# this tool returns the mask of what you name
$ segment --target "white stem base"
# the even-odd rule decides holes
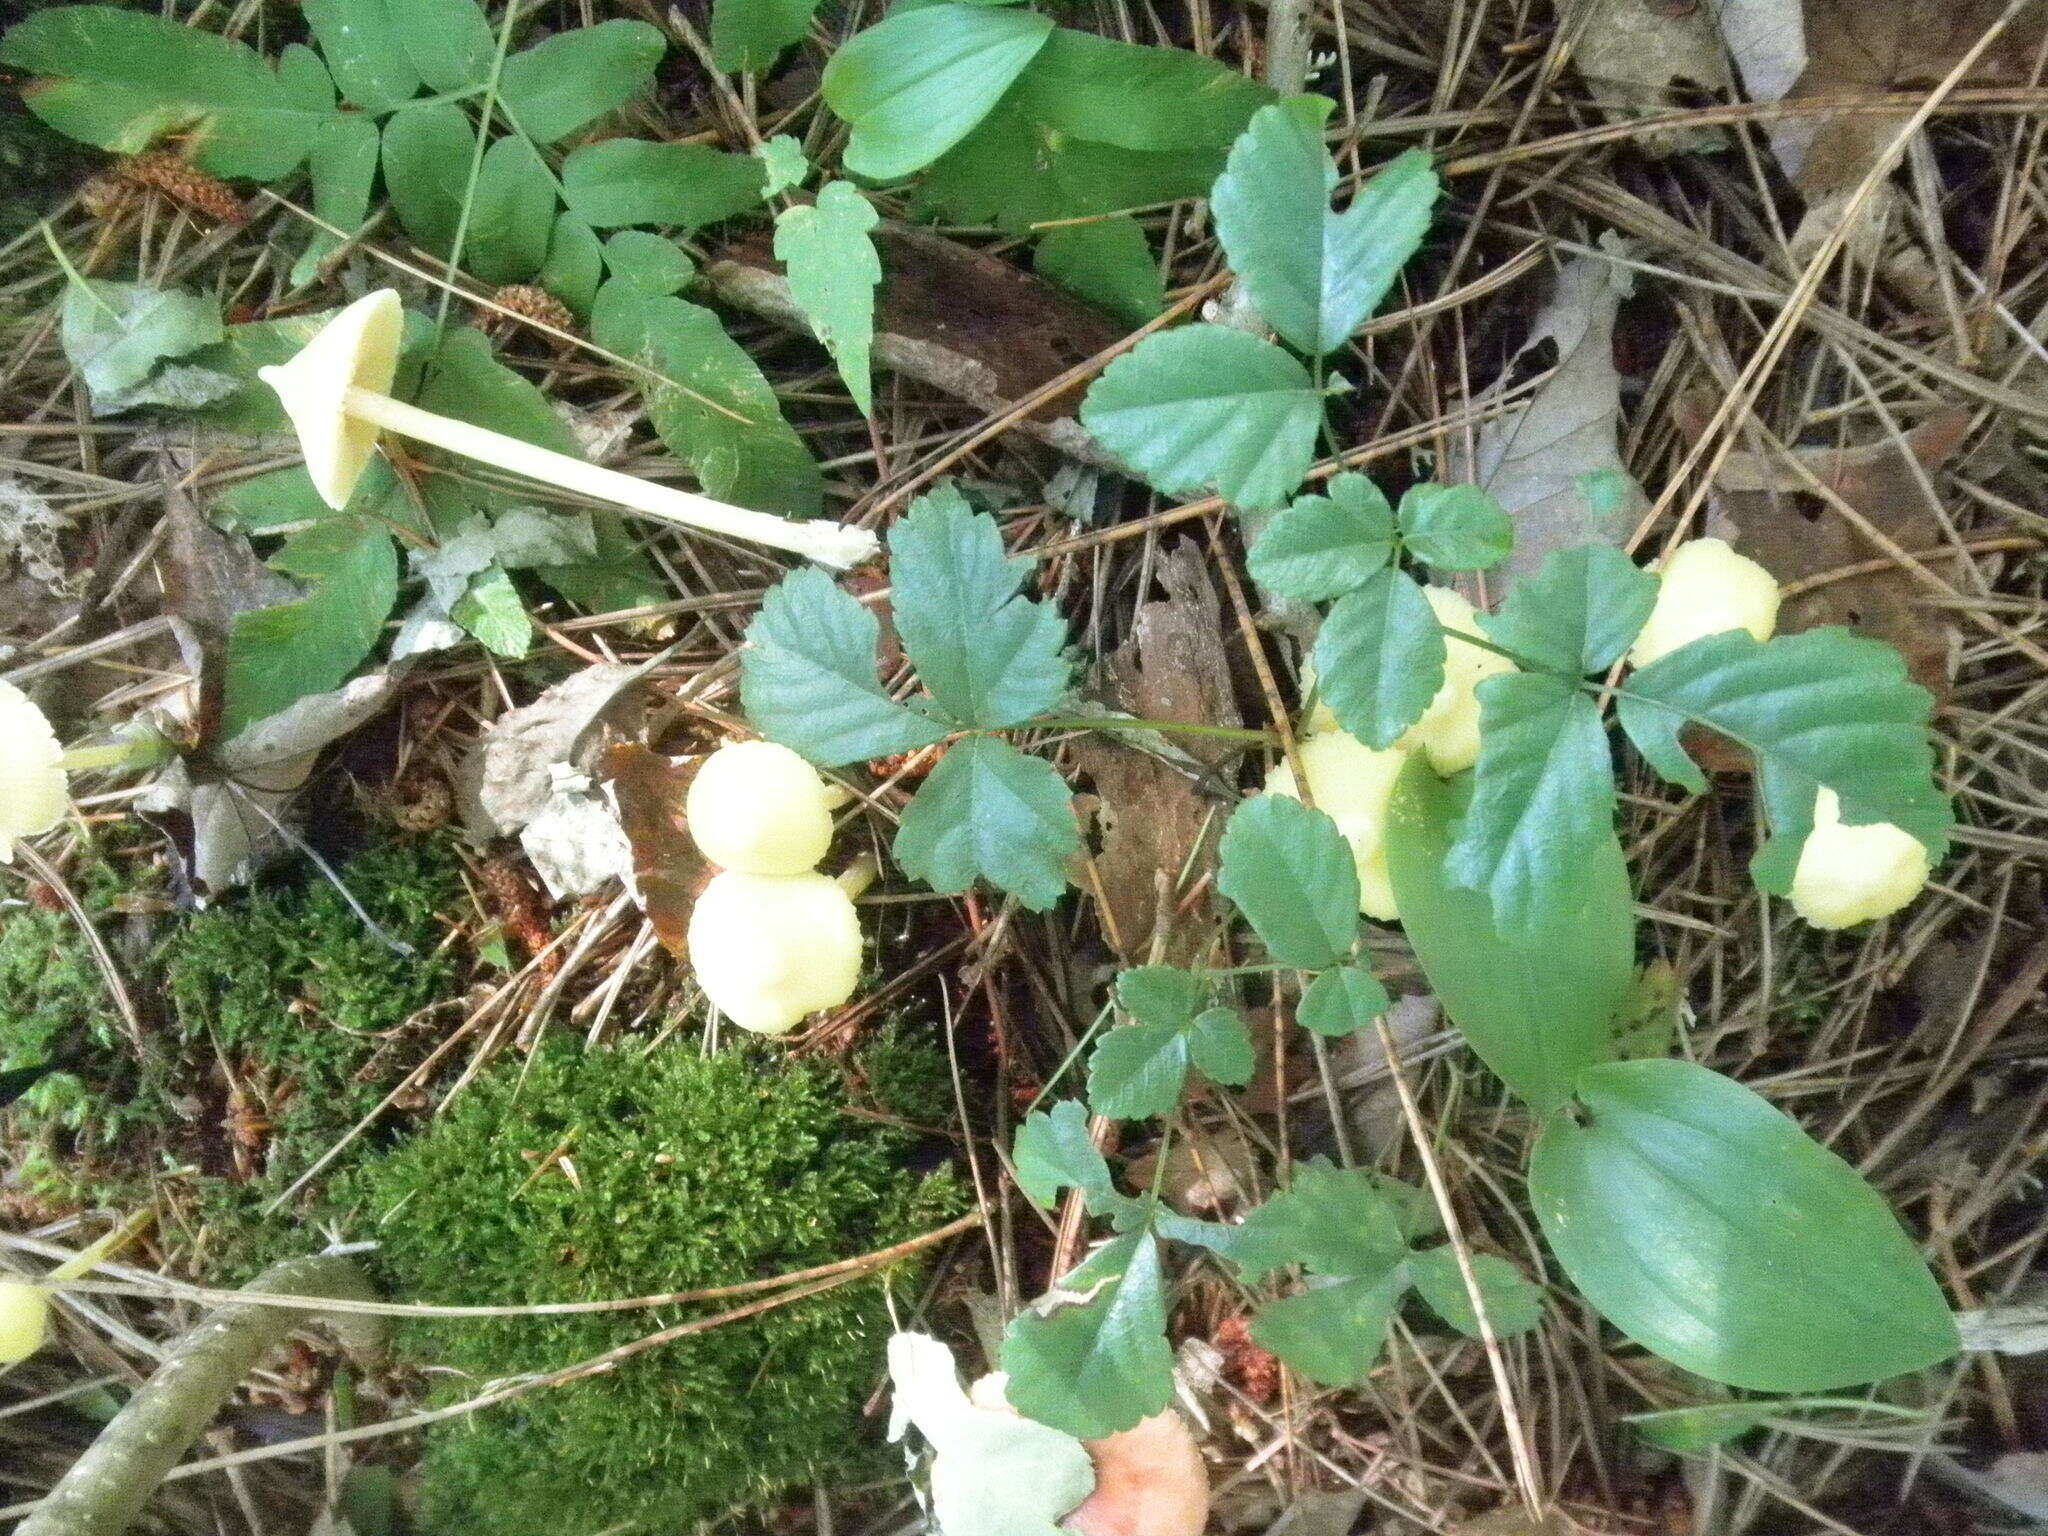
[[[431,413],[385,395],[351,387],[343,397],[347,414],[383,429],[503,469],[540,483],[565,489],[664,521],[784,549],[836,569],[846,569],[876,554],[880,543],[873,532],[823,519],[793,520],[726,504],[703,496],[646,481],[471,424]]]

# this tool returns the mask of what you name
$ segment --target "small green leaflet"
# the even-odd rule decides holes
[[[1384,567],[1335,603],[1320,627],[1312,654],[1322,696],[1343,729],[1377,750],[1388,748],[1421,717],[1445,679],[1446,641],[1432,606],[1414,579],[1396,568]]]
[[[1398,516],[1402,541],[1417,560],[1442,570],[1465,571],[1487,569],[1499,563],[1512,550],[1513,522],[1492,496],[1472,485],[1448,486],[1424,483],[1413,486],[1402,496]]]
[[[1507,1337],[1530,1331],[1541,1323],[1541,1292],[1512,1263],[1496,1255],[1481,1253],[1470,1256],[1472,1267],[1494,1336]],[[1412,1254],[1406,1262],[1406,1276],[1424,1302],[1447,1324],[1469,1337],[1482,1337],[1478,1318],[1453,1248],[1445,1246]]]
[[[995,519],[974,513],[958,490],[948,483],[919,498],[888,535],[894,619],[906,651],[922,682],[953,722],[962,727],[997,728],[1018,725],[1054,706],[1066,692],[1071,669],[1063,654],[1066,627],[1055,608],[1019,595],[1033,562],[1008,555]]]
[[[880,626],[874,614],[818,568],[796,570],[769,591],[747,633],[748,646],[742,653],[742,701],[748,718],[769,738],[786,745],[811,761],[829,767],[914,750],[945,738],[947,727],[892,700],[877,679]]]
[[[1298,1264],[1323,1277],[1374,1275],[1399,1263],[1407,1254],[1412,1233],[1406,1206],[1392,1197],[1378,1176],[1364,1169],[1340,1169],[1317,1158],[1296,1166],[1291,1184],[1246,1215],[1227,1254],[1247,1282],[1254,1283],[1285,1267]]]
[[[139,284],[83,279],[69,283],[61,308],[60,338],[65,354],[93,396],[96,411],[103,413],[135,402],[133,394],[167,359],[183,357],[225,337],[218,300],[174,289],[158,289]]]
[[[1389,563],[1395,551],[1394,511],[1376,485],[1363,474],[1348,472],[1332,477],[1323,495],[1303,495],[1269,521],[1248,553],[1248,569],[1260,584],[1286,598],[1304,602],[1328,601],[1363,586]]]
[[[1015,1133],[1012,1153],[1015,1176],[1020,1189],[1040,1208],[1052,1209],[1062,1189],[1072,1188],[1082,1193],[1085,1206],[1094,1215],[1128,1215],[1138,1203],[1116,1191],[1106,1160],[1089,1135],[1087,1114],[1078,1101],[1066,1100],[1028,1116]]]
[[[1113,1238],[1061,1281],[1055,1292],[1011,1322],[1000,1351],[1009,1402],[1026,1416],[1083,1439],[1099,1439],[1126,1429],[1167,1406],[1173,1391],[1173,1351],[1165,1335],[1166,1310],[1158,1244],[1148,1230]]]
[[[1249,1035],[1241,1019],[1228,1007],[1199,1010],[1203,989],[1199,978],[1171,967],[1145,967],[1124,972],[1117,983],[1118,1002],[1133,1020],[1102,1035],[1092,1055],[1088,1075],[1090,1105],[1098,1115],[1127,1120],[1167,1114],[1177,1109],[1191,1064],[1215,1081],[1240,1085],[1249,1081],[1255,1067]]]
[[[925,167],[957,143],[980,122],[1044,45],[1054,29],[1049,18],[1020,8],[944,3],[898,13],[856,35],[834,54],[823,75],[825,103],[853,129],[842,159],[847,171],[874,181],[892,181]]]
[[[670,238],[647,231],[626,229],[613,233],[601,246],[602,261],[611,278],[652,297],[671,297],[684,289],[696,276],[695,263],[688,254]]]
[[[1332,1038],[1347,1036],[1371,1027],[1374,1020],[1386,1013],[1392,1003],[1383,985],[1368,970],[1347,964],[1318,974],[1303,994],[1297,1012],[1297,1021],[1305,1028]]]
[[[381,139],[375,124],[363,114],[339,114],[321,126],[310,149],[308,164],[312,194],[312,210],[316,217],[348,234],[358,230],[368,217],[381,149]],[[313,282],[320,262],[342,243],[338,237],[317,228],[305,253],[292,269],[291,281],[295,286]]]
[[[394,211],[406,230],[422,245],[444,256],[450,251],[461,216],[475,134],[466,115],[452,102],[415,105],[393,114],[384,125],[382,161],[386,191]]]
[[[470,219],[463,233],[462,264],[486,283],[501,284],[523,281],[538,272],[546,260],[557,206],[552,177],[537,151],[522,137],[504,137],[492,143],[483,157],[470,205]]]
[[[650,86],[666,45],[659,30],[644,21],[617,19],[563,31],[507,59],[501,76],[499,104],[520,130],[538,144],[553,144],[626,104]]]
[[[391,12],[394,3],[403,4],[405,0],[304,0],[303,13],[342,96],[368,113],[380,115],[419,94],[423,81],[395,26]]]
[[[1358,878],[1351,850],[1329,816],[1282,795],[1262,795],[1243,802],[1231,817],[1219,846],[1218,887],[1239,909],[1280,965],[1319,971],[1343,961],[1355,944],[1358,922]]]
[[[1212,485],[1229,503],[1253,511],[1278,507],[1295,491],[1313,460],[1316,434],[1322,419],[1322,400],[1305,368],[1280,348],[1234,329],[1210,324],[1196,324],[1155,333],[1109,366],[1085,395],[1081,421],[1103,446],[1163,493],[1194,494]]]
[[[1067,862],[1080,853],[1080,839],[1067,787],[1051,763],[1022,754],[999,737],[976,736],[953,743],[905,809],[891,851],[904,872],[943,893],[961,893],[981,878],[1012,894],[1032,910],[1047,910],[1058,902],[1067,885]]]
[[[835,180],[821,188],[814,206],[792,205],[777,218],[773,246],[775,257],[785,264],[791,296],[819,341],[827,348],[863,415],[872,415],[870,352],[874,327],[874,291],[883,276],[880,259],[870,235],[880,218],[866,198],[850,183]]]
[[[730,73],[757,73],[768,69],[783,51],[804,37],[821,0],[713,0],[710,37],[713,62],[718,70]]]
[[[1575,675],[1602,671],[1622,656],[1647,620],[1658,591],[1657,577],[1637,567],[1620,549],[1591,544],[1555,551],[1534,574],[1513,583],[1497,614],[1481,617],[1481,625],[1492,640],[1545,668]]]
[[[475,0],[389,0],[392,30],[402,42],[416,70],[431,91],[453,91],[485,82],[498,46],[494,30]]]
[[[1322,126],[1333,104],[1321,97],[1302,97],[1260,109],[1235,145],[1210,197],[1219,240],[1258,311],[1281,337],[1302,352],[1321,357],[1340,348],[1378,306],[1427,231],[1441,187],[1428,154],[1408,149],[1371,178],[1341,215],[1327,205],[1338,171],[1322,141]]]
[[[569,208],[596,230],[631,225],[673,226],[687,232],[759,207],[765,195],[766,166],[758,157],[715,150],[703,145],[659,143],[632,139],[609,139],[572,149],[561,165],[563,192]]]
[[[521,598],[505,569],[493,566],[473,579],[465,592],[450,609],[450,617],[494,654],[514,659],[526,656],[535,630]]]
[[[809,161],[799,141],[789,134],[776,134],[755,148],[754,154],[764,165],[766,178],[763,190],[764,196],[771,197],[800,185],[810,172]]]
[[[1159,315],[1165,307],[1164,279],[1142,225],[1131,215],[1118,215],[1058,226],[1044,234],[1033,249],[1034,268],[1039,274],[1128,324],[1139,325]]]
[[[1381,1353],[1388,1323],[1405,1290],[1404,1278],[1397,1267],[1364,1277],[1313,1282],[1301,1292],[1265,1304],[1254,1317],[1249,1333],[1253,1341],[1311,1380],[1326,1386],[1347,1386],[1364,1380]]]

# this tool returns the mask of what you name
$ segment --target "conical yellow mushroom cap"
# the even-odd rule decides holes
[[[62,765],[63,751],[42,711],[17,686],[0,680],[0,863],[12,863],[15,841],[45,832],[62,818],[69,804],[67,775]]]
[[[297,433],[308,473],[321,499],[337,511],[344,507],[374,453],[379,429],[347,415],[345,393],[352,386],[379,394],[388,393],[396,371],[403,330],[403,311],[397,292],[386,288],[367,295],[337,313],[289,362],[259,369],[259,376],[275,390]]]
[[[858,982],[862,954],[862,936],[853,902],[836,880],[817,872],[773,877],[725,871],[709,881],[693,908],[688,929],[689,959],[698,981],[709,1000],[738,1026],[767,1036],[787,1033],[809,1014],[847,1001]]]
[[[1789,894],[1794,909],[1810,926],[1830,930],[1842,929],[1894,913],[1904,907],[1925,886],[1932,869],[1925,845],[1902,829],[1889,823],[1843,825],[1837,794],[1824,786],[1817,795],[1813,828],[1801,851]]]
[[[828,787],[813,767],[789,748],[766,741],[728,743],[711,754],[701,766],[685,798],[688,832],[706,857],[721,868],[759,875],[795,875],[813,869],[825,855],[832,833]]]

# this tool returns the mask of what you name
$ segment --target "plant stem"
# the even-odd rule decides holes
[[[1282,744],[1277,733],[1263,730],[1167,720],[1121,717],[1095,717],[1091,718],[1056,718],[1038,719],[1028,722],[1027,728],[1038,730],[1120,730],[1134,732],[1146,731],[1169,735],[1183,735],[1278,747]]]

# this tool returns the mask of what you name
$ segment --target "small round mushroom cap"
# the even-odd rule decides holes
[[[403,330],[403,311],[397,292],[386,288],[367,295],[337,313],[289,362],[259,369],[259,376],[275,390],[297,434],[308,473],[321,499],[337,511],[344,507],[373,454],[379,433],[376,425],[350,417],[346,408],[346,393],[352,386],[377,394],[388,393],[396,371]]]
[[[1895,913],[1911,901],[1927,883],[1932,870],[1926,847],[1900,827],[1887,823],[1847,825],[1841,819],[1837,792],[1822,786],[1817,795],[1813,827],[1802,850],[1788,894],[1795,911],[1813,928],[1840,930]]]
[[[0,1365],[10,1365],[26,1360],[42,1346],[47,1336],[49,1304],[45,1292],[38,1287],[16,1280],[0,1280]]]
[[[787,1033],[809,1014],[847,1001],[859,980],[863,939],[853,902],[837,881],[817,872],[785,876],[752,875],[728,870],[708,881],[692,910],[688,930],[689,960],[708,999],[740,1027],[768,1036]]]
[[[814,868],[826,853],[832,834],[829,789],[815,769],[791,749],[768,741],[729,742],[712,753],[699,768],[686,797],[685,813],[690,835],[707,858],[724,869],[763,875],[796,875]]]
[[[1696,640],[1735,629],[1745,629],[1760,643],[1774,634],[1781,597],[1779,584],[1763,566],[1734,550],[1725,540],[1699,537],[1682,544],[1662,563],[1658,594],[1651,613],[1627,655],[1632,666],[1645,667]]]
[[[14,685],[0,680],[0,863],[12,863],[16,841],[47,831],[62,818],[69,804],[68,780],[63,764],[63,751],[46,717],[30,698]]]

